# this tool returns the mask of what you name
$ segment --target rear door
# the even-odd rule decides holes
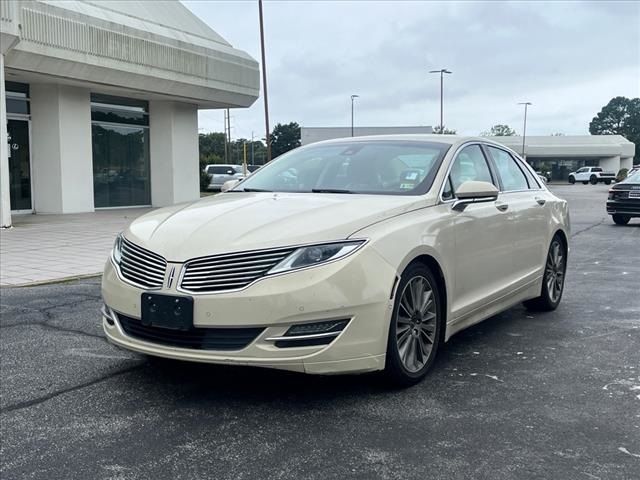
[[[577,170],[575,176],[576,181],[585,181],[589,179],[589,176],[590,170],[588,167],[584,167]]]
[[[455,271],[451,309],[453,322],[486,305],[490,301],[499,297],[505,289],[505,278],[512,269],[512,241],[508,234],[508,213],[499,202],[469,204],[462,212],[454,212],[455,232]],[[452,163],[449,175],[442,194],[442,200],[446,202],[455,202],[455,191],[466,181],[484,181],[499,185],[479,144],[472,144],[464,147],[458,152]]]
[[[498,174],[501,190],[499,200],[508,206],[509,218],[509,235],[512,241],[513,253],[513,269],[509,277],[509,282],[514,288],[525,284],[533,280],[542,272],[548,246],[546,244],[549,234],[549,217],[548,192],[543,189],[524,165],[507,151],[493,146],[486,146],[495,170]]]

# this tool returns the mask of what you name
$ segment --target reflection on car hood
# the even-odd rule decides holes
[[[386,218],[430,204],[424,197],[377,195],[284,193],[252,193],[234,192],[211,197],[194,202],[155,210],[135,220],[125,232],[127,238],[143,247],[163,255],[167,260],[179,262],[192,258],[229,252],[259,249],[345,239],[354,232]]]

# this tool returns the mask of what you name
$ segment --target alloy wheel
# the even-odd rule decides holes
[[[559,299],[562,293],[565,273],[565,264],[566,260],[562,246],[558,240],[553,240],[547,259],[545,271],[545,281],[550,301],[556,303]]]
[[[407,283],[402,292],[396,319],[396,339],[399,355],[403,365],[408,371],[414,373],[423,368],[428,361],[436,341],[437,306],[434,296],[434,292],[428,280],[423,276],[415,276]]]

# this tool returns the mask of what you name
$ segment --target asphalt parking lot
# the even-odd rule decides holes
[[[570,202],[573,231],[564,299],[558,311],[538,315],[517,307],[454,336],[442,352],[433,372],[420,384],[407,390],[387,390],[375,376],[315,377],[256,369],[223,367],[153,360],[115,348],[104,341],[99,313],[101,303],[98,278],[45,286],[1,289],[0,381],[1,479],[326,479],[330,478],[389,479],[437,478],[448,479],[640,479],[640,220],[634,220],[626,227],[615,226],[605,212],[606,186],[563,185],[551,188]]]

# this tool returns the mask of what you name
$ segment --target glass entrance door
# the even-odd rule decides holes
[[[22,120],[10,119],[7,121],[8,139],[9,163],[10,197],[11,210],[15,211],[32,211],[29,140],[29,120]]]

